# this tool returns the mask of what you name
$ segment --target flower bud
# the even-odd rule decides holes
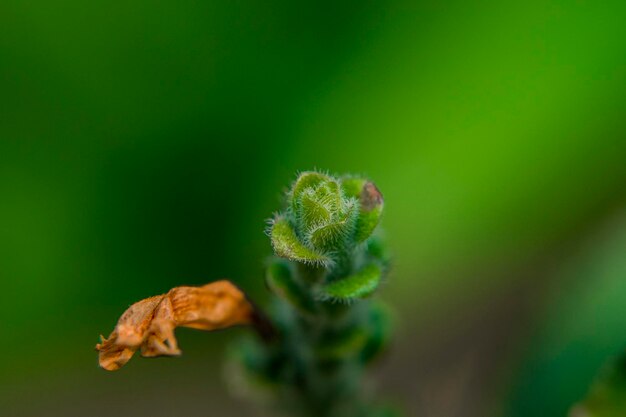
[[[382,195],[373,183],[361,178],[352,177],[340,179],[318,172],[311,171],[301,173],[292,186],[288,194],[288,211],[276,216],[269,231],[275,252],[279,256],[295,261],[319,265],[329,265],[335,254],[348,252],[357,244],[365,241],[372,233],[379,221],[383,205]]]

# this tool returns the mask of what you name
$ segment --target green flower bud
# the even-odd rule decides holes
[[[329,265],[333,256],[341,252],[349,252],[355,245],[365,241],[372,233],[379,221],[383,205],[382,196],[373,183],[361,178],[349,177],[341,180],[319,172],[302,172],[292,186],[288,194],[289,203],[287,211],[276,218],[270,230],[273,245],[277,255],[288,259],[311,264]]]
[[[335,251],[344,246],[352,235],[357,215],[356,208],[357,203],[354,198],[346,197],[338,180],[329,176],[313,172],[305,172],[296,180],[291,193],[291,205],[295,219],[296,233],[302,240],[304,244],[315,250],[326,253]]]

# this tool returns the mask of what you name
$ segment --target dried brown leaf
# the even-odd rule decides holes
[[[147,357],[181,355],[173,332],[176,327],[186,327],[209,331],[237,325],[250,324],[255,320],[254,308],[241,291],[229,281],[222,280],[199,287],[175,287],[165,294],[144,299],[130,306],[122,315],[108,339],[101,336],[101,343],[96,345],[99,355],[99,363],[102,368],[112,371],[120,368],[130,360],[136,350],[141,349],[142,356]]]

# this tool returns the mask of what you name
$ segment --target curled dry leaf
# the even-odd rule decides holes
[[[111,371],[119,369],[130,360],[136,350],[141,349],[141,355],[147,357],[180,355],[173,329],[179,326],[209,331],[244,324],[251,324],[257,320],[254,308],[240,289],[228,281],[222,280],[199,287],[191,287],[183,286],[174,288],[165,294],[144,299],[130,306],[122,315],[108,339],[101,336],[101,343],[96,345],[99,355],[99,363],[102,368]]]

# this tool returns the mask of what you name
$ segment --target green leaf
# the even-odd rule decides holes
[[[365,267],[357,273],[333,282],[324,286],[321,293],[321,298],[342,301],[350,301],[356,298],[363,298],[373,293],[379,285],[382,271],[377,264],[372,264]]]
[[[600,373],[596,380],[593,384],[585,400],[573,407],[569,417],[622,417],[626,415],[626,354],[622,357],[607,364]]]
[[[294,230],[287,219],[283,217],[276,218],[270,229],[270,235],[273,248],[277,256],[289,259],[295,261],[313,264],[324,265],[329,264],[331,260],[326,255],[313,251],[303,244],[297,237]]]
[[[345,222],[340,223],[333,223],[318,227],[310,233],[309,239],[312,246],[321,250],[331,250],[344,240],[343,238],[347,235],[347,226]]]
[[[366,251],[367,255],[375,260],[384,266],[388,265],[390,261],[390,256],[388,252],[386,244],[380,236],[372,236],[367,242]]]
[[[370,313],[367,326],[368,330],[368,339],[362,351],[360,356],[363,363],[369,363],[380,355],[387,346],[391,337],[392,323],[390,311],[386,306],[381,303],[376,303],[371,306]]]
[[[321,224],[328,223],[331,219],[331,214],[326,206],[325,206],[312,195],[308,193],[304,193],[299,200],[297,204],[297,212],[298,218],[302,225],[307,229],[309,229]]]
[[[296,309],[302,313],[309,315],[315,313],[315,308],[313,300],[300,284],[296,282],[288,265],[283,262],[274,262],[266,269],[266,283],[271,291],[291,304]]]
[[[328,180],[320,184],[315,190],[315,198],[322,204],[328,208],[332,215],[339,215],[343,207],[341,188],[338,182],[330,178]]]
[[[368,332],[362,327],[357,326],[345,331],[341,331],[327,337],[321,345],[316,351],[319,358],[326,360],[333,360],[340,359],[356,355],[361,351],[367,342],[368,338]]]
[[[384,202],[381,194],[373,182],[360,177],[346,177],[342,179],[342,185],[345,195],[349,197],[356,198],[360,204],[360,210],[355,229],[355,242],[359,243],[363,242],[370,237],[380,220],[382,214]]]
[[[321,183],[330,179],[329,177],[323,174],[317,172],[311,171],[308,171],[301,173],[294,183],[291,189],[290,196],[291,194],[291,202],[293,210],[297,210],[297,201],[300,199],[301,195],[306,189],[314,187]]]
[[[344,243],[346,238],[350,235],[354,227],[354,208],[344,215],[343,219],[337,222],[324,225],[318,227],[310,233],[308,239],[313,247],[323,251],[329,251],[335,249],[340,245]]]
[[[379,207],[377,207],[369,211],[360,210],[356,223],[355,228],[355,242],[358,243],[364,242],[366,240],[370,237],[377,226],[380,220],[382,213],[382,205]]]

